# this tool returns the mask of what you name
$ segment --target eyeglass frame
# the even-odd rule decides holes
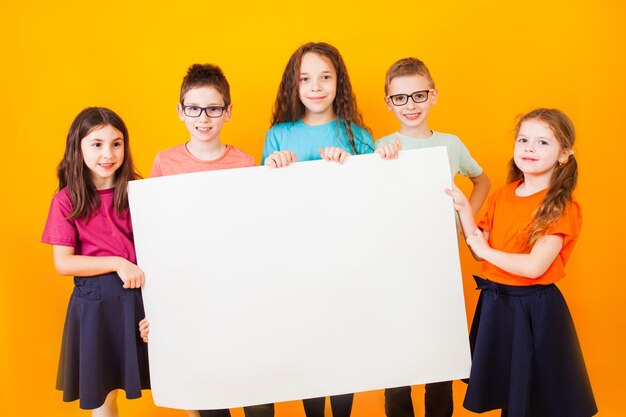
[[[224,112],[229,106],[213,106],[203,107],[195,105],[191,105],[187,106],[183,104],[181,104],[181,106],[183,110],[183,114],[188,117],[197,118],[201,116],[203,112],[210,118],[218,118],[223,116]],[[195,107],[200,109],[200,113],[196,116],[188,115],[186,109],[190,107]],[[208,110],[209,109],[221,109],[221,113],[217,116],[213,116],[209,115]]]
[[[429,97],[429,94],[435,91],[435,87],[427,90],[419,90],[414,92],[410,94],[403,94],[405,93],[391,95],[386,97],[390,101],[392,105],[397,106],[403,106],[407,104],[409,99],[410,98],[413,102],[417,104],[422,103],[427,101]],[[400,96],[405,96],[407,100],[403,103],[399,104],[395,104],[393,98],[393,97],[397,97]],[[420,101],[416,101],[413,97],[413,96],[418,93],[426,93],[426,97],[424,100]]]

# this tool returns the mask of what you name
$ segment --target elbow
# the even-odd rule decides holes
[[[537,279],[543,276],[547,270],[548,268],[542,265],[528,265],[528,266],[523,272],[522,276],[526,278],[533,279]]]
[[[56,272],[60,275],[64,276],[68,276],[73,275],[73,273],[66,263],[61,261],[55,261],[55,266]]]

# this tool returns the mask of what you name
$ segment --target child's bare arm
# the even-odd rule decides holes
[[[539,278],[545,273],[561,250],[563,245],[563,237],[560,235],[549,235],[539,238],[529,253],[525,254],[509,253],[494,249],[489,246],[481,231],[477,229],[474,234],[466,238],[468,244],[474,253],[485,260],[501,269],[513,274],[532,279]]]
[[[475,177],[469,177],[473,184],[473,188],[469,198],[469,201],[472,208],[474,216],[475,216],[484,203],[489,193],[491,186],[491,182],[489,178],[484,171],[481,174]]]
[[[104,274],[116,271],[124,283],[123,288],[139,288],[144,282],[144,276],[143,272],[138,266],[127,260],[121,257],[115,256],[89,256],[75,255],[75,248],[67,246],[53,245],[53,254],[55,266],[58,273],[62,275],[85,276],[90,276]]]
[[[452,189],[446,189],[445,192],[453,198],[454,207],[458,214],[462,230],[464,236],[471,236],[475,234],[477,230],[480,231],[477,226],[471,204],[470,203],[465,195],[456,185],[452,184]],[[480,262],[482,259],[467,242],[473,257]],[[487,238],[488,240],[488,234],[486,234]]]

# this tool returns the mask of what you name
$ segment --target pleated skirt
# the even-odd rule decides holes
[[[122,282],[116,272],[92,277],[74,277],[75,286],[69,302],[65,323],[57,379],[57,389],[63,390],[63,401],[80,400],[80,409],[92,409],[100,407],[104,402],[109,392],[116,389],[124,390],[128,399],[141,398],[141,389],[150,389],[147,346],[139,337],[138,322],[145,317],[141,289],[123,289]]]
[[[598,410],[595,402],[572,317],[561,293],[555,285],[513,286],[499,284],[474,276],[481,292],[470,334],[470,344],[472,351],[472,365],[464,407],[471,411],[479,413],[502,408],[508,417],[587,417],[595,415]]]

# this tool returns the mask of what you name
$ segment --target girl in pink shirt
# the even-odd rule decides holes
[[[80,408],[92,410],[92,416],[118,417],[116,400],[118,388],[125,390],[127,399],[141,398],[141,389],[150,389],[147,349],[139,337],[137,326],[144,313],[140,288],[144,280],[144,274],[136,264],[132,227],[128,209],[127,182],[139,178],[135,170],[130,153],[127,128],[121,118],[110,109],[93,107],[82,110],[72,123],[67,138],[64,157],[58,167],[59,191],[53,198],[41,242],[52,244],[55,266],[58,274],[74,276],[74,289],[70,299],[65,323],[56,389],[63,390],[63,401],[80,400]]]

